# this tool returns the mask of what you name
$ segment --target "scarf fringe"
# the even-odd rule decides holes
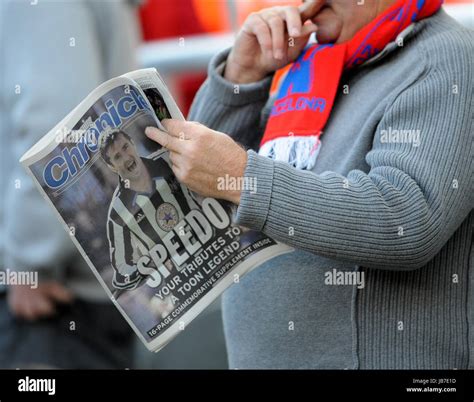
[[[313,136],[298,136],[282,137],[267,141],[262,145],[259,151],[259,155],[269,157],[277,161],[280,161],[288,163],[299,169],[311,170],[315,165],[317,157],[321,147],[320,137],[315,135]]]

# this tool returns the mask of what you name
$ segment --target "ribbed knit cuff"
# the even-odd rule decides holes
[[[261,231],[265,224],[270,207],[271,197],[273,182],[274,163],[271,159],[259,155],[250,149],[247,153],[248,157],[247,165],[244,175],[244,183],[253,183],[253,186],[246,185],[242,191],[240,203],[235,218],[236,223],[254,230]]]
[[[208,78],[209,92],[221,103],[228,106],[238,106],[252,103],[264,100],[268,98],[272,79],[272,75],[267,76],[262,80],[253,83],[245,84],[235,84],[223,78],[222,73],[223,69],[221,65],[226,62],[230,49],[227,49],[214,56],[209,65],[208,70]]]

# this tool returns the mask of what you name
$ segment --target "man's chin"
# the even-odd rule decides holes
[[[331,27],[326,27],[323,25],[318,27],[318,31],[316,33],[316,38],[319,44],[325,44],[338,43],[340,39],[341,34],[341,30],[337,27],[329,26]]]
[[[318,14],[313,18],[313,22],[319,27],[316,33],[317,42],[322,44],[333,43],[337,43],[342,32],[343,24],[341,20],[334,12],[330,7],[326,7]]]
[[[127,173],[122,175],[122,179],[124,180],[131,181],[135,181],[140,178],[140,171],[134,172],[128,172],[127,170]]]
[[[322,35],[316,35],[316,39],[318,44],[332,44],[336,42],[337,41],[333,38],[324,34],[320,34]]]
[[[141,171],[137,169],[137,170],[132,173],[129,173],[129,177],[131,180],[135,180],[139,179],[141,175]]]

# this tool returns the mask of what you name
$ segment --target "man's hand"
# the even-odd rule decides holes
[[[57,303],[70,303],[73,298],[71,292],[58,282],[52,281],[38,285],[35,290],[26,285],[16,285],[8,287],[7,299],[10,310],[15,317],[26,319],[31,321],[36,320],[54,315],[56,311],[55,307]]]
[[[168,132],[164,132],[154,127],[148,127],[145,132],[147,136],[169,150],[172,169],[178,180],[194,191],[205,196],[231,201],[237,205],[240,201],[240,190],[221,188],[217,185],[227,174],[229,178],[239,178],[243,177],[247,161],[247,152],[227,135],[210,129],[199,123],[168,119],[161,122]]]
[[[224,77],[231,82],[243,84],[260,80],[269,74],[283,67],[297,58],[306,44],[311,33],[316,32],[317,28],[310,20],[318,13],[325,3],[325,0],[311,0],[298,7],[290,6],[283,7],[279,6],[264,9],[258,12],[249,15],[243,25],[238,35],[235,43],[228,57]]]

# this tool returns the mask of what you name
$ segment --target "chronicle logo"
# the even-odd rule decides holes
[[[159,206],[156,212],[156,218],[157,222],[161,229],[167,232],[171,231],[178,222],[179,216],[177,209],[172,204],[165,202]]]
[[[18,392],[46,392],[50,395],[55,395],[55,379],[37,379],[27,377],[18,380]]]

